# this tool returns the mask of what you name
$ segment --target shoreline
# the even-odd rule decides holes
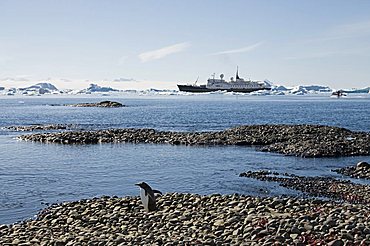
[[[272,172],[268,170],[262,170],[258,171],[249,171],[239,174],[239,177],[250,178],[262,181],[271,182],[277,182],[280,186],[299,191],[311,197],[324,197],[336,202],[348,202],[354,204],[370,204],[370,185],[360,184],[356,184],[349,180],[342,180],[331,177],[325,177],[321,176],[309,177],[286,173],[281,174],[277,172]]]
[[[261,197],[241,195],[204,195],[181,193],[167,193],[158,198],[158,211],[146,213],[138,197],[102,197],[55,204],[41,210],[34,219],[8,225],[0,225],[0,245],[138,245],[159,244],[173,245],[180,244],[197,245],[201,244],[214,245],[328,245],[370,245],[370,208],[367,203],[341,202],[330,200],[311,199],[292,197]],[[352,155],[370,151],[370,134],[363,132],[353,132],[343,128],[313,125],[254,125],[252,126],[241,126],[217,132],[193,133],[163,132],[152,129],[113,129],[93,131],[69,131],[23,135],[19,138],[24,140],[48,143],[75,144],[117,143],[121,142],[182,145],[219,145],[254,146],[264,144],[267,151],[303,157],[326,157],[339,154]],[[300,182],[302,177],[287,175],[288,180]],[[324,183],[320,189],[328,188]],[[28,130],[41,130],[33,127]]]
[[[124,245],[151,244],[167,244],[172,245],[182,243],[188,244],[239,245],[275,245],[298,244],[303,245],[319,243],[326,245],[343,245],[347,243],[359,245],[366,245],[370,243],[370,235],[369,206],[364,204],[338,203],[313,199],[290,198],[284,197],[256,197],[240,195],[202,195],[182,193],[167,193],[157,198],[158,211],[145,213],[141,203],[139,197],[103,197],[64,203],[53,205],[41,211],[34,220],[30,220],[10,225],[0,225],[0,244],[5,245],[78,245]]]

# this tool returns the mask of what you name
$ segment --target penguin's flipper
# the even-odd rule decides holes
[[[149,201],[155,201],[155,197],[154,193],[152,193],[148,192],[147,195],[148,193],[147,197],[149,198]]]
[[[153,190],[153,193],[155,193],[163,195],[161,191],[157,190]]]

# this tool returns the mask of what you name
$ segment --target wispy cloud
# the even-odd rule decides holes
[[[344,39],[355,38],[365,36],[370,34],[370,21],[362,21],[364,22],[348,23],[350,24],[339,25],[332,28],[328,30],[320,36],[311,38],[305,40],[305,43],[313,43]]]
[[[356,49],[350,50],[330,51],[326,51],[313,53],[300,55],[296,56],[292,56],[286,57],[283,59],[288,60],[300,60],[313,59],[330,57],[337,56],[359,55],[364,56],[368,56],[369,48],[365,49]]]
[[[354,36],[365,35],[370,34],[370,20],[368,21],[366,21],[348,24],[338,26],[331,31],[332,36],[333,35],[337,35],[338,37],[342,36],[343,37],[349,37]]]
[[[139,59],[143,62],[146,62],[154,60],[161,59],[167,56],[172,54],[181,52],[188,48],[190,45],[190,43],[188,42],[182,42],[184,43],[180,43],[173,45],[164,47],[159,49],[146,52],[142,53],[138,55]]]
[[[2,81],[6,81],[21,82],[25,82],[29,81],[29,79],[25,77],[21,76],[23,77],[9,77],[1,78],[0,80]]]
[[[243,53],[252,51],[256,49],[263,44],[262,40],[261,42],[256,43],[252,45],[247,46],[242,48],[229,50],[223,51],[218,52],[210,54],[211,55],[221,55],[226,54]]]
[[[117,78],[119,79],[114,79],[113,82],[136,82],[136,80],[132,78]]]
[[[357,39],[370,35],[370,20],[366,21],[358,22],[334,26],[328,29],[316,36],[296,41],[293,45],[298,45],[299,49],[297,55],[285,57],[282,59],[289,60],[303,60],[323,58],[338,56],[369,56],[370,47],[366,43],[362,42],[352,43]],[[309,49],[312,51],[308,53]]]
[[[321,52],[319,53],[315,53],[304,55],[293,56],[289,56],[284,58],[286,60],[298,60],[313,59],[320,58],[329,57],[336,54],[335,52]]]

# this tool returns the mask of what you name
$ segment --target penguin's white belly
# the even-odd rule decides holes
[[[148,193],[146,196],[145,193],[146,193],[144,189],[140,188],[140,197],[143,204],[145,210],[148,211],[149,211],[149,197]]]

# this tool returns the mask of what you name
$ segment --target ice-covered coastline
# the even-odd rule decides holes
[[[103,96],[132,94],[135,95],[194,95],[194,93],[182,92],[177,90],[163,89],[157,89],[153,88],[142,90],[120,90],[113,88],[100,86],[97,84],[90,84],[87,88],[79,90],[65,89],[61,90],[52,84],[44,82],[45,83],[38,83],[29,87],[15,88],[7,88],[0,86],[0,96],[12,96],[16,95],[25,96],[58,95],[90,95]],[[288,87],[281,85],[274,85],[271,90],[265,90],[248,93],[244,93],[220,91],[204,93],[200,95],[211,94],[240,95],[250,95],[254,96],[273,95],[298,95],[321,95],[330,96],[332,92],[337,91],[327,86],[315,85],[300,85],[293,87]],[[370,87],[355,89],[347,89],[341,90],[347,94],[370,94]]]

